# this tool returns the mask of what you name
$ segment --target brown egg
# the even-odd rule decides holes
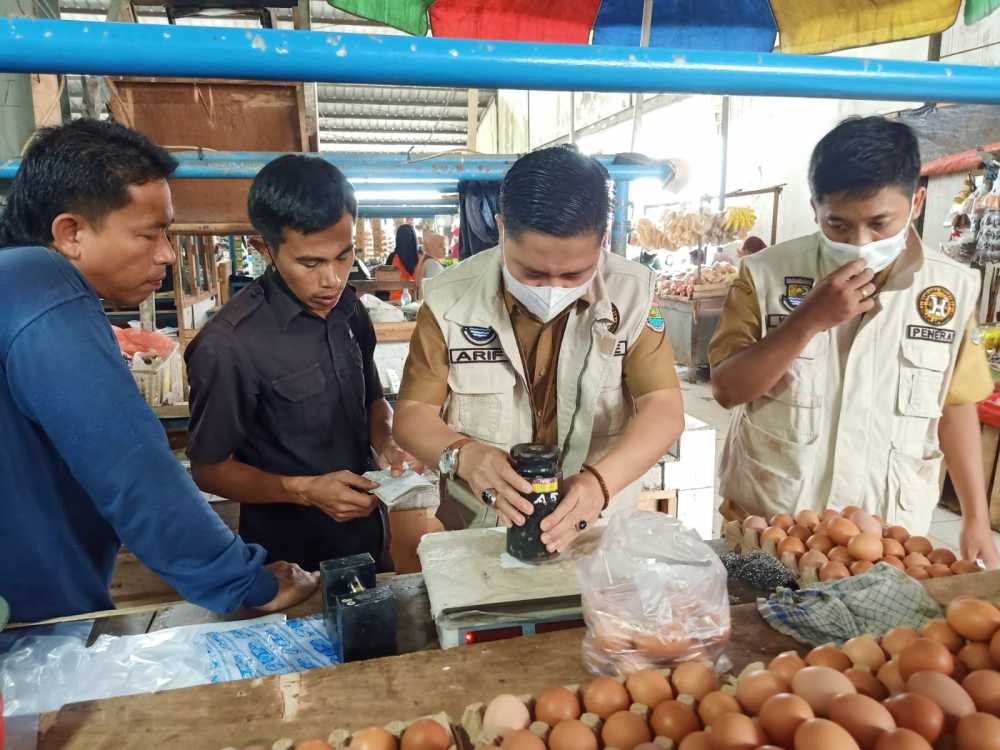
[[[982,572],[983,569],[975,561],[962,560],[958,560],[952,564],[952,572],[958,575],[968,574]]]
[[[503,694],[496,697],[488,704],[483,717],[483,728],[497,734],[502,734],[508,731],[527,728],[531,722],[531,717],[526,705],[519,699],[512,695]]]
[[[847,641],[842,648],[843,653],[847,656],[855,667],[867,667],[871,673],[877,672],[886,661],[885,653],[873,636],[858,636]]]
[[[709,734],[711,750],[753,750],[768,739],[762,736],[760,729],[751,718],[742,714],[727,714],[717,718]]]
[[[956,731],[957,750],[1000,750],[1000,719],[987,713],[973,713],[959,719]]]
[[[332,750],[332,745],[321,739],[311,739],[302,742],[296,743],[295,748],[297,750]]]
[[[716,673],[709,663],[692,661],[680,664],[673,671],[671,677],[674,686],[679,694],[690,695],[699,700],[709,693],[718,689],[718,681]]]
[[[781,693],[773,696],[766,701],[760,710],[760,725],[770,740],[781,745],[788,746],[792,744],[796,730],[804,722],[815,718],[814,713],[804,699],[796,695],[788,693]]]
[[[790,688],[789,682],[779,674],[765,670],[743,675],[737,682],[736,691],[736,698],[747,713],[753,716],[758,715],[763,705],[768,698],[779,693],[787,692]]]
[[[579,718],[582,712],[580,701],[576,694],[562,687],[549,687],[542,691],[538,696],[535,703],[535,719],[546,723],[552,728],[563,720]]]
[[[1000,629],[1000,610],[989,602],[973,598],[958,598],[949,603],[946,610],[946,618],[949,625],[959,635],[971,641],[982,643],[988,643],[996,632]]]
[[[920,735],[907,729],[898,729],[884,733],[878,740],[875,745],[875,750],[932,750],[932,746],[925,741]]]
[[[902,562],[900,558],[893,556],[885,556],[882,561],[883,562],[892,566],[897,569],[906,572],[906,567]]]
[[[808,665],[796,651],[787,651],[779,654],[773,658],[768,666],[768,670],[776,673],[783,677],[789,684],[796,673]]]
[[[678,743],[689,734],[702,728],[698,717],[693,708],[684,703],[673,700],[660,703],[654,710],[650,719],[650,723],[656,735],[666,737]]]
[[[400,746],[402,750],[448,750],[451,744],[449,734],[438,722],[431,719],[421,719],[410,725],[403,733]]]
[[[944,712],[938,705],[925,696],[904,692],[885,701],[884,705],[892,715],[898,727],[914,731],[920,735],[930,743],[936,742],[944,730],[945,720]]]
[[[902,559],[907,568],[922,567],[929,567],[931,563],[923,554],[916,552],[910,552]]]
[[[613,714],[619,711],[627,710],[631,704],[629,693],[623,685],[611,677],[598,677],[587,685],[583,693],[583,702],[587,711],[595,714],[605,720]]]
[[[774,527],[778,527],[784,530],[789,529],[795,522],[790,514],[780,513],[773,516],[770,520],[769,525]]]
[[[931,551],[927,556],[932,564],[942,564],[950,566],[957,561],[956,555],[950,550],[946,548],[939,548]]]
[[[814,534],[806,540],[806,545],[809,550],[817,551],[826,555],[835,545],[833,541],[829,536],[820,534]]]
[[[886,663],[877,673],[877,679],[884,685],[891,695],[895,695],[905,691],[905,681],[902,677],[899,670],[899,662],[898,657]]]
[[[838,518],[842,517],[839,509],[828,507],[822,511],[819,518],[821,523],[825,522],[828,523]]]
[[[849,518],[859,511],[865,512],[861,506],[851,504],[845,506],[839,510],[840,515],[845,518]]]
[[[847,694],[833,697],[828,708],[828,717],[845,729],[863,750],[872,750],[878,737],[884,732],[896,729],[896,724],[890,712],[877,701],[866,696],[853,694]]]
[[[953,654],[957,654],[961,649],[964,644],[963,639],[949,626],[945,619],[937,618],[928,622],[920,631],[921,636],[929,639],[936,640],[943,645]]]
[[[760,516],[752,515],[745,518],[742,524],[743,529],[753,529],[758,531],[762,531],[766,529],[768,525],[766,519]]]
[[[798,672],[794,677],[792,683],[793,692],[804,699],[810,706],[817,716],[825,716],[829,702],[833,697],[845,693],[855,693],[856,689],[851,681],[841,673],[828,667],[813,667],[809,666]]]
[[[976,670],[967,675],[962,682],[962,686],[971,697],[978,711],[996,715],[1000,715],[1000,673],[992,670]]]
[[[862,532],[850,538],[847,545],[848,550],[854,559],[863,561],[874,562],[883,557],[882,538],[876,535]]]
[[[903,544],[909,539],[910,535],[907,529],[901,526],[895,525],[887,527],[884,533],[887,538],[890,538]]]
[[[926,566],[907,566],[904,571],[916,580],[926,580],[930,578],[930,574]]]
[[[352,750],[397,750],[397,740],[391,733],[384,729],[379,727],[372,727],[360,731],[353,734],[349,747]]]
[[[813,568],[817,569],[821,567],[829,561],[825,554],[817,550],[812,549],[803,554],[799,561],[800,570],[804,570],[807,568]]]
[[[994,660],[1000,663],[1000,632],[996,633],[990,641],[990,653]]]
[[[807,509],[799,512],[795,518],[795,523],[809,528],[813,528],[821,522],[818,514],[812,510]]]
[[[849,569],[852,576],[858,576],[868,572],[874,567],[874,563],[867,561],[857,561],[852,563]]]
[[[969,643],[961,649],[958,655],[959,661],[971,672],[982,670],[996,670],[1000,667],[992,656],[988,645],[984,643]]]
[[[704,726],[709,727],[718,716],[728,713],[742,713],[742,707],[733,695],[719,691],[713,691],[705,696],[698,705],[698,714]]]
[[[687,655],[694,643],[690,638],[682,637],[676,637],[678,631],[673,632],[651,633],[639,633],[633,638],[635,649],[650,658],[657,660],[673,661]]]
[[[794,536],[789,536],[780,541],[777,546],[777,551],[780,556],[790,552],[798,556],[802,555],[806,550],[803,540]]]
[[[546,746],[544,741],[529,730],[524,729],[509,732],[505,734],[501,746],[501,750],[546,750]]]
[[[760,542],[762,546],[767,542],[773,542],[775,545],[788,536],[783,528],[775,527],[769,527],[760,534]]]
[[[600,734],[606,746],[619,748],[621,750],[633,750],[637,745],[653,741],[647,721],[641,716],[630,711],[621,711],[612,715],[605,723]]]
[[[933,550],[933,545],[926,537],[920,536],[910,536],[903,544],[905,550],[909,553],[917,553],[925,556],[930,554]]]
[[[961,685],[947,675],[931,671],[916,673],[907,679],[907,690],[931,699],[942,709],[949,724],[953,725],[955,721],[968,714],[974,713],[976,709],[974,702]]]
[[[663,701],[672,699],[674,694],[666,678],[658,672],[650,670],[644,670],[630,675],[626,680],[626,687],[631,697],[633,702],[643,704],[651,709]]]
[[[906,551],[901,543],[891,538],[886,537],[881,540],[883,551],[883,557],[892,556],[902,559],[906,555]]]
[[[701,730],[690,734],[681,741],[678,750],[712,750],[710,734]],[[660,745],[652,744],[647,750],[664,750]],[[641,747],[634,750],[643,750]]]
[[[954,669],[954,658],[950,651],[942,644],[936,640],[929,638],[918,638],[903,649],[899,657],[899,670],[903,680],[908,680],[914,673],[932,671],[947,675],[951,674]]]
[[[549,735],[548,742],[550,750],[598,750],[598,744],[597,737],[593,730],[579,720],[566,720],[556,725]]]
[[[828,581],[844,579],[850,577],[850,572],[844,563],[830,561],[820,568],[819,575],[820,581]]]
[[[817,647],[811,650],[805,657],[806,664],[810,666],[823,666],[832,668],[840,672],[844,671],[852,666],[851,659],[833,643],[829,643]]]
[[[799,525],[794,525],[788,529],[787,534],[789,538],[794,538],[798,539],[804,543],[808,539],[814,534],[811,529],[805,526]]]
[[[862,667],[847,669],[844,673],[855,687],[858,693],[880,701],[888,697],[889,693],[888,689],[884,686],[870,670]]]
[[[933,578],[948,577],[954,575],[948,565],[940,564],[932,564],[927,568],[929,575]]]
[[[600,618],[595,620],[591,626],[595,645],[602,650],[610,652],[631,650],[634,646],[631,636],[623,630],[621,625],[606,618]]]
[[[957,682],[961,683],[969,673],[968,668],[960,660],[956,659],[955,664],[955,668],[950,676]]]
[[[794,740],[794,750],[860,750],[857,744],[847,731],[835,723],[824,719],[813,719],[802,724],[796,732]]]
[[[851,538],[861,533],[857,525],[845,518],[838,518],[831,521],[829,527],[829,534],[836,544],[843,546],[847,546]]]
[[[840,546],[836,546],[830,550],[827,554],[830,561],[844,564],[845,566],[851,564],[854,560],[847,548]]]

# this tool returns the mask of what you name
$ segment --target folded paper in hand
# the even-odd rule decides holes
[[[379,484],[380,486],[370,491],[374,494],[388,506],[391,507],[399,502],[411,491],[419,488],[432,487],[432,483],[422,475],[418,474],[412,470],[407,470],[398,477],[392,477],[389,468],[384,470],[367,472],[363,477]]]

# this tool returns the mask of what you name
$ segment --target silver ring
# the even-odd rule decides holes
[[[497,491],[493,488],[487,488],[482,492],[481,497],[482,500],[487,506],[492,507],[496,503],[497,497]]]

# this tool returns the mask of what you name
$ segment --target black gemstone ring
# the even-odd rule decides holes
[[[483,491],[481,497],[482,501],[488,506],[492,507],[495,503],[497,499],[497,491],[493,488],[488,488]]]

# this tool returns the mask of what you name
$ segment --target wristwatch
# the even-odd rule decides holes
[[[438,466],[441,476],[450,479],[454,479],[457,475],[459,456],[462,447],[474,441],[468,438],[463,438],[450,445],[443,450],[439,458]]]

